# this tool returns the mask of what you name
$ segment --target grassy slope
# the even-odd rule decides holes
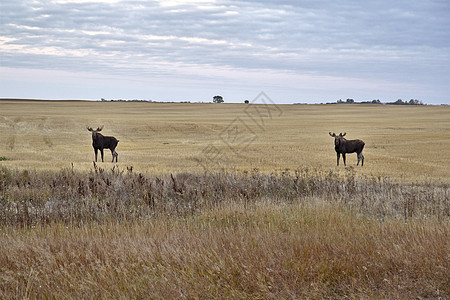
[[[116,136],[119,140],[119,166],[133,166],[135,170],[153,173],[161,173],[187,171],[202,171],[204,167],[211,169],[258,169],[266,171],[312,167],[324,170],[334,169],[336,159],[332,140],[327,133],[346,131],[348,139],[359,138],[366,142],[365,150],[366,166],[358,172],[392,177],[409,181],[414,180],[450,181],[450,173],[447,169],[450,164],[450,108],[430,106],[418,107],[367,105],[284,105],[276,107],[236,104],[193,104],[54,102],[0,101],[0,155],[9,159],[0,163],[5,166],[22,168],[58,170],[73,163],[76,169],[87,170],[92,168],[93,154],[89,132],[85,129],[86,125],[93,126],[105,125],[104,134]],[[356,165],[356,155],[352,154],[348,158],[349,165]],[[111,155],[108,149],[105,153],[105,161],[110,161]]]

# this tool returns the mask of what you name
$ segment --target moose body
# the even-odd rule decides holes
[[[364,157],[362,153],[365,144],[362,140],[356,139],[358,140],[347,140],[343,137],[347,134],[346,133],[337,135],[334,133],[329,132],[329,135],[335,138],[335,150],[337,154],[337,165],[339,166],[340,155],[342,154],[345,167],[346,165],[346,153],[357,153],[357,159],[358,157],[357,165],[359,165],[360,160],[363,167],[364,161]]]
[[[100,150],[102,162],[104,161],[104,149],[109,149],[111,150],[112,158],[112,162],[114,162],[114,158],[118,163],[118,154],[115,150],[119,141],[115,137],[111,136],[103,136],[103,135],[99,133],[103,128],[103,126],[102,126],[100,127],[99,127],[95,130],[89,127],[87,127],[88,131],[92,131],[92,141],[93,141],[92,145],[94,149],[95,155],[95,161],[97,162],[98,149],[99,150]]]

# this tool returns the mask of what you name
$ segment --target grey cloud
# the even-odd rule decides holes
[[[384,77],[388,80],[404,80],[404,72],[429,73],[439,64],[449,66],[450,38],[448,34],[450,5],[445,1],[379,1],[361,2],[349,0],[318,1],[243,1],[223,0],[203,9],[192,5],[160,6],[157,1],[124,1],[116,3],[68,3],[60,4],[49,1],[3,0],[0,14],[2,22],[0,36],[8,38],[4,45],[16,50],[2,50],[2,66],[11,66],[87,71],[94,69],[107,73],[156,75],[156,71],[147,70],[151,64],[184,64],[224,68],[249,69],[263,69],[329,76],[336,76],[343,73],[362,78]],[[416,74],[407,80],[415,82],[423,80],[425,76]],[[165,71],[162,67],[157,71],[167,77],[173,70]],[[449,76],[448,71],[440,75]]]

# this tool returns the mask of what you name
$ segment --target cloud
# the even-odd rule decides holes
[[[300,93],[306,82],[320,96],[320,89],[330,85],[330,90],[343,92],[346,87],[350,97],[365,87],[373,93],[380,92],[384,94],[411,91],[411,86],[424,87],[416,93],[426,97],[426,90],[434,90],[436,101],[441,101],[449,91],[441,78],[450,78],[450,38],[448,34],[450,5],[443,1],[395,1],[357,2],[349,0],[323,1],[283,1],[183,0],[164,1],[50,0],[45,1],[27,0],[3,0],[1,10],[0,49],[2,67],[75,72],[89,72],[119,76],[123,78],[141,78],[151,81],[155,78],[170,80],[203,83],[208,82],[219,87],[221,80],[230,84],[230,89],[239,82],[245,82],[249,89],[263,89],[277,81],[277,88],[281,90],[284,82],[292,95]],[[324,97],[331,97],[330,91],[322,93]],[[434,72],[440,73],[438,79],[433,76]],[[339,90],[338,83],[344,86]]]

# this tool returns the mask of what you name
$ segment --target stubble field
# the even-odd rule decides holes
[[[257,168],[262,171],[268,171],[309,167],[325,170],[340,170],[344,167],[337,169],[333,141],[328,132],[347,132],[347,139],[363,139],[366,144],[365,148],[366,166],[358,169],[359,173],[385,176],[408,181],[432,180],[450,183],[450,107],[438,106],[419,107],[368,105],[295,105],[193,104],[155,103],[55,102],[0,101],[0,156],[7,158],[1,165],[14,168],[37,170],[56,170],[73,165],[76,170],[86,171],[91,169],[94,158],[90,133],[86,130],[86,126],[96,127],[104,125],[103,134],[116,136],[120,141],[117,150],[119,154],[119,167],[133,166],[135,170],[154,174],[171,172],[200,171],[204,169],[250,170]],[[356,154],[348,154],[348,166],[356,166]],[[111,153],[105,150],[105,162],[111,162]]]
[[[449,298],[449,291],[450,149],[450,108],[442,106],[320,105],[195,104],[59,101],[18,101],[0,100],[0,298],[297,298]],[[359,138],[365,141],[365,165],[356,167],[356,154],[347,155],[347,167],[336,167],[336,156],[330,132],[347,132],[347,139]],[[93,164],[94,153],[86,126],[102,126],[104,135],[112,135],[119,139],[119,164],[111,163],[111,153],[106,149],[104,163]]]

